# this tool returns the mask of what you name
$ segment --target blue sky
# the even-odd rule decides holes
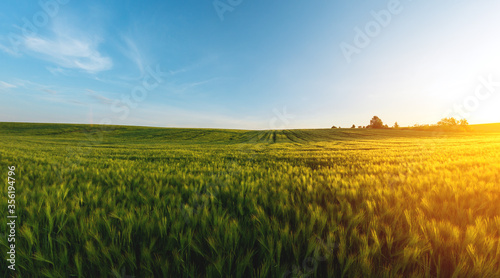
[[[468,119],[470,123],[500,122],[500,39],[498,35],[500,2],[492,0],[468,1],[461,0],[432,2],[403,0],[375,1],[265,1],[261,0],[179,1],[104,1],[44,0],[39,1],[2,1],[0,8],[0,121],[80,123],[103,123],[171,127],[201,127],[255,129],[349,127],[353,125],[367,125],[374,114],[391,126],[396,120],[403,126],[436,122],[445,116]]]

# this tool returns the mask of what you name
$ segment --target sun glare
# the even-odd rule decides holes
[[[475,112],[471,113],[471,121],[482,123],[496,123],[500,122],[500,97],[492,97],[492,98],[484,101],[484,103],[480,103],[480,107]]]

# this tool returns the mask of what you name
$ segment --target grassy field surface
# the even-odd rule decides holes
[[[261,131],[199,129],[171,129],[138,127],[44,124],[0,123],[0,173],[2,189],[1,215],[7,215],[8,166],[15,166],[16,270],[23,277],[500,277],[500,129],[498,125],[482,126],[474,132],[444,133],[404,130],[341,129]],[[7,217],[0,218],[1,248],[0,276],[7,277],[11,272],[8,267]]]

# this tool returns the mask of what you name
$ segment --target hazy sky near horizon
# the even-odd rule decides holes
[[[495,0],[397,1],[298,1],[231,0],[201,1],[107,1],[44,0],[38,1],[4,1],[0,3],[0,121],[83,123],[103,123],[171,127],[196,127],[253,129],[350,127],[354,125],[366,125],[375,114],[390,126],[396,121],[403,126],[436,122],[443,117],[467,118],[470,123],[500,122],[500,16],[500,2]]]

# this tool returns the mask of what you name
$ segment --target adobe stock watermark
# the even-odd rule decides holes
[[[229,160],[221,167],[214,170],[212,174],[215,181],[199,187],[192,191],[190,197],[186,202],[182,202],[178,207],[180,214],[184,219],[185,225],[192,225],[196,224],[194,220],[202,215],[204,210],[210,211],[212,204],[218,200],[222,192],[233,186],[232,181],[227,181],[225,177],[237,177],[241,176],[243,172],[242,168],[245,165],[242,165],[236,161]]]
[[[129,275],[126,273],[126,269],[124,268],[121,269],[121,274],[120,278],[135,278],[135,275]]]
[[[296,117],[292,114],[288,114],[286,106],[284,106],[282,112],[275,108],[273,110],[275,117],[272,118],[269,122],[269,127],[272,129],[284,129],[290,126],[290,120],[294,119]]]
[[[244,0],[216,0],[214,1],[213,2],[213,6],[218,16],[221,21],[224,21],[224,14],[228,12],[233,12],[237,6],[241,5],[243,1]]]
[[[316,237],[317,244],[313,252],[313,256],[309,256],[304,259],[301,266],[294,265],[291,270],[286,271],[281,278],[284,278],[307,277],[313,275],[315,271],[319,266],[319,262],[323,262],[329,260],[330,256],[335,255],[335,251],[339,248],[339,244],[334,242],[333,242],[332,238],[329,237],[326,243],[320,237]],[[321,250],[323,250],[323,254],[321,254]]]
[[[185,203],[181,203],[178,208],[181,215],[184,219],[185,225],[195,225],[194,219],[198,218],[203,212],[203,210],[210,208],[211,199],[215,198],[215,194],[208,190],[207,186],[201,187],[203,188],[198,188],[191,193],[190,199]],[[209,189],[212,190],[212,188]]]
[[[59,12],[60,6],[68,4],[71,0],[41,0],[37,2],[42,9],[33,14],[31,18],[22,17],[23,24],[21,28],[21,34],[18,34],[11,32],[7,36],[10,43],[11,48],[7,49],[14,54],[19,54],[19,48],[23,43],[23,38],[35,36],[39,31],[39,29],[46,27],[50,20],[50,19],[55,17]]]
[[[470,116],[474,111],[478,110],[482,102],[487,100],[495,93],[500,93],[500,82],[494,81],[492,73],[487,76],[478,76],[478,83],[474,90],[474,92],[463,99],[462,103],[454,103],[451,108],[446,111],[442,118],[446,118],[451,117],[464,119]],[[432,131],[432,138],[426,143],[419,146],[420,150],[419,152],[423,154],[430,155],[436,151],[436,147],[440,145],[440,139],[448,133],[442,130]],[[411,167],[407,162],[401,171],[397,171],[403,175],[401,181],[401,182],[405,182],[408,180],[408,176],[413,174],[416,172],[415,163]],[[394,189],[394,185],[399,182],[391,180],[388,185]],[[420,161],[421,164],[424,161]]]
[[[479,107],[481,101],[485,101],[489,99],[494,93],[500,93],[500,90],[496,90],[500,87],[500,82],[495,82],[491,73],[487,78],[483,76],[478,76],[479,83],[476,87],[473,94],[469,95],[463,99],[463,103],[454,103],[452,109],[448,109],[446,113],[445,112],[445,117],[452,115],[458,118],[465,118],[470,116],[470,113],[476,111]]]
[[[495,93],[500,93],[500,90],[497,89],[500,88],[500,82],[495,82],[493,79],[493,75],[489,74],[487,77],[483,76],[478,76],[479,83],[476,87],[473,94],[468,95],[464,98],[462,103],[454,103],[452,108],[448,109],[441,118],[446,118],[451,117],[464,119],[468,117],[479,108],[481,103],[487,100]],[[433,131],[431,143],[425,146],[426,151],[431,151],[435,149],[439,145],[439,141],[441,137],[446,135],[445,131],[440,130],[438,131]]]
[[[161,72],[158,64],[154,72],[149,65],[146,69],[146,73],[142,80],[141,85],[136,86],[131,90],[130,94],[121,96],[121,100],[115,100],[111,106],[111,110],[115,113],[121,113],[120,119],[125,120],[128,116],[132,108],[134,109],[138,107],[139,103],[145,100],[150,92],[159,86],[163,81],[162,76],[166,76],[168,74],[165,72]]]
[[[374,38],[380,35],[383,29],[389,26],[394,16],[399,14],[404,10],[400,0],[389,0],[386,8],[377,12],[373,10],[370,13],[373,19],[365,24],[363,29],[357,26],[354,29],[355,34],[352,43],[348,43],[344,41],[339,45],[343,55],[348,63],[351,63],[353,54],[360,54],[362,50],[369,46]]]

